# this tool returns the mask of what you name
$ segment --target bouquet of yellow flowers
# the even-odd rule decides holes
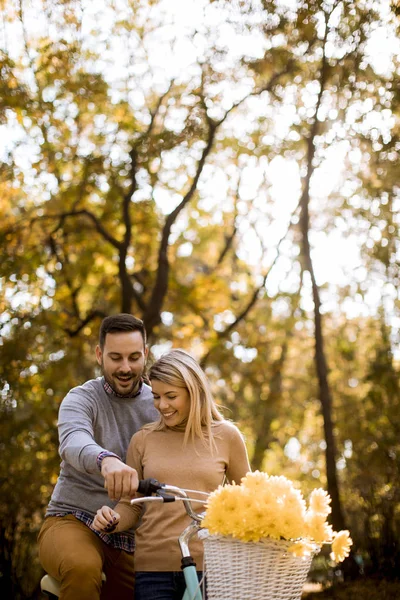
[[[312,556],[323,544],[330,543],[332,549],[331,558],[337,562],[343,561],[349,554],[352,541],[347,530],[335,532],[327,522],[327,517],[331,512],[329,495],[322,489],[315,489],[310,496],[308,506],[300,490],[295,488],[293,482],[282,476],[269,476],[265,473],[257,471],[243,477],[240,485],[231,485],[221,486],[209,496],[205,516],[201,524],[212,535],[229,536],[243,542],[257,542],[267,539],[292,541],[287,551],[298,557]]]

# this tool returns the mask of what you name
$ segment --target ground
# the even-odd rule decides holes
[[[327,589],[318,591],[317,588],[309,585],[305,587],[302,600],[400,600],[400,580],[394,581],[389,581],[372,578],[362,578],[357,580],[336,585]]]

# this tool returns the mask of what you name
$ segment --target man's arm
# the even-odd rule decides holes
[[[109,497],[113,500],[118,500],[124,496],[133,496],[137,488],[137,474],[135,470],[127,466],[118,456],[99,445],[94,438],[94,424],[95,416],[93,403],[82,395],[71,391],[65,398],[60,406],[58,426],[59,430],[60,447],[59,451],[62,459],[81,472],[92,474],[100,471],[105,480],[105,484]]]
[[[115,506],[113,511],[104,506],[98,511],[94,523],[94,528],[98,530],[105,530],[103,526],[108,526],[108,531],[117,532],[126,530],[137,525],[143,510],[143,506],[136,504],[131,506],[127,498],[123,499]],[[144,433],[142,429],[132,437],[127,452],[127,464],[128,468],[132,468],[139,478],[143,480],[143,473],[142,458],[144,450]],[[109,520],[116,517],[112,522]],[[135,483],[137,489],[138,482]]]
[[[108,506],[101,507],[97,512],[92,525],[93,529],[107,533],[115,533],[127,530],[137,525],[141,514],[143,510],[143,507],[136,504],[132,506],[127,500],[122,498],[120,502],[112,509]]]

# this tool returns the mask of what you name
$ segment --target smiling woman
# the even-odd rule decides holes
[[[160,413],[165,424],[169,426],[180,425],[186,422],[188,418],[190,410],[190,398],[187,388],[179,387],[158,381],[154,379],[152,382],[152,387],[155,406]]]
[[[161,415],[160,421],[154,425],[148,426],[157,430],[162,430],[166,427],[179,426],[185,432],[183,444],[187,444],[189,437],[194,441],[197,436],[212,449],[213,445],[212,422],[224,420],[215,404],[207,377],[196,360],[188,353],[179,349],[173,349],[153,364],[149,371],[149,378],[151,382],[155,404]]]

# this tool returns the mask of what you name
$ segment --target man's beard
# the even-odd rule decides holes
[[[132,385],[129,390],[122,390],[116,389],[116,386],[113,380],[108,377],[105,371],[103,364],[101,364],[101,370],[106,382],[111,388],[116,395],[124,397],[129,397],[135,392],[142,375],[136,374],[130,375],[130,379],[128,381],[132,382]],[[113,374],[113,376],[119,384],[117,374]],[[122,376],[122,373],[118,374]]]

